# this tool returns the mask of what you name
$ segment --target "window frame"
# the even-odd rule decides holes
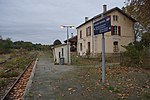
[[[80,43],[80,51],[82,51],[82,43]]]
[[[113,44],[113,50],[115,53],[119,52],[119,47],[118,43],[119,45],[118,41],[114,41]]]
[[[82,38],[82,30],[80,30],[80,38]]]
[[[88,26],[86,29],[86,36],[91,36],[91,26]]]
[[[111,26],[111,35],[116,35],[121,36],[121,26]]]
[[[113,21],[118,21],[118,15],[113,15]]]
[[[64,48],[62,48],[62,58],[64,55]]]

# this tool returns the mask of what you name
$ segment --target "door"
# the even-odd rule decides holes
[[[90,53],[90,47],[91,49],[90,45],[90,42],[88,42],[88,53]]]

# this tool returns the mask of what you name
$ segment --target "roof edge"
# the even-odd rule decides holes
[[[121,13],[134,22],[138,22],[137,21],[126,13],[121,10],[120,8],[116,7],[113,8],[105,12],[104,15],[108,14],[114,11],[115,10],[119,11]],[[101,13],[93,17],[87,21],[83,23],[77,27],[75,28],[77,29],[89,22],[92,21],[92,20],[97,18],[101,16],[103,14]]]

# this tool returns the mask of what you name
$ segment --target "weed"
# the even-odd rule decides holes
[[[150,94],[145,93],[145,94],[142,95],[142,98],[145,100],[149,100],[150,98]]]
[[[110,86],[106,89],[111,90],[113,91],[114,89],[114,87],[112,86]]]
[[[7,85],[7,81],[3,80],[0,80],[0,87],[3,87]]]
[[[12,71],[7,73],[2,72],[0,73],[0,77],[3,78],[4,78],[17,77],[19,74],[19,72]]]

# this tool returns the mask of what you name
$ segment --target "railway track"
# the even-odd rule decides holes
[[[24,95],[24,92],[26,89],[27,84],[29,80],[30,76],[32,72],[32,70],[37,61],[37,60],[38,59],[34,60],[31,62],[29,64],[25,69],[20,75],[14,83],[3,97],[1,100],[22,100],[22,96]]]

